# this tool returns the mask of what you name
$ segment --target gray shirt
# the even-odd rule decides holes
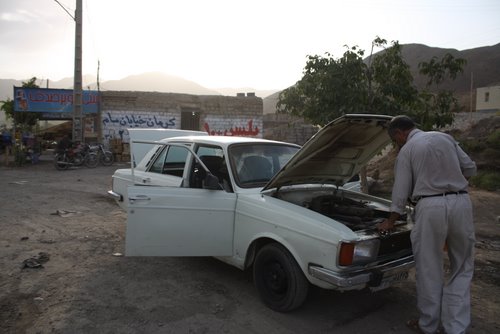
[[[466,153],[461,149],[456,141],[450,135],[439,132],[425,132],[415,128],[409,134],[406,142],[401,149],[397,157],[394,169],[395,175],[395,180],[393,188],[391,211],[404,214],[408,198],[417,198],[424,195],[431,195],[454,191],[466,190],[468,185],[467,178],[476,174],[476,165]]]

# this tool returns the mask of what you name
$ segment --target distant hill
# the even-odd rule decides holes
[[[414,80],[415,85],[420,89],[424,88],[426,83],[426,78],[418,73],[418,64],[422,62],[431,60],[433,56],[439,59],[447,53],[451,54],[456,58],[463,58],[467,60],[467,63],[462,74],[458,76],[455,81],[447,80],[441,84],[441,88],[455,92],[462,106],[467,107],[470,101],[471,75],[473,80],[472,84],[474,90],[479,87],[483,87],[500,84],[500,43],[496,45],[483,47],[460,51],[453,49],[449,49],[430,47],[420,44],[407,44],[403,45],[402,52],[403,58],[410,66]],[[264,98],[263,102],[264,106],[264,114],[274,113],[278,99],[279,92]],[[369,57],[364,60],[367,62]]]
[[[178,77],[157,72],[150,72],[141,74],[128,76],[120,80],[114,80],[102,82],[100,85],[101,90],[135,91],[163,92],[176,93],[184,93],[198,95],[220,95],[220,93],[216,91],[208,89],[194,82],[183,79]]]
[[[410,66],[417,88],[423,88],[426,82],[424,77],[418,73],[418,64],[424,61],[428,61],[434,57],[441,58],[445,53],[449,53],[456,57],[467,59],[467,64],[464,68],[464,73],[458,76],[456,80],[443,82],[442,88],[452,90],[459,96],[462,105],[467,106],[470,102],[471,75],[473,79],[473,88],[483,87],[491,85],[500,84],[500,43],[493,46],[488,46],[460,51],[453,49],[430,47],[420,44],[405,44],[402,51],[404,59]],[[231,88],[209,89],[194,82],[170,75],[158,72],[150,72],[131,76],[118,80],[104,81],[100,83],[100,90],[111,90],[148,91],[180,93],[200,95],[217,95],[234,96],[238,93],[254,93],[259,97],[263,98],[264,114],[274,113],[280,90],[258,90],[251,88]],[[11,98],[13,93],[12,89],[14,85],[21,86],[23,80],[0,79],[0,100]],[[73,85],[73,78],[67,78],[57,81],[48,82],[49,88],[64,88],[71,89]],[[96,78],[86,74],[83,78],[83,89],[97,89]],[[38,83],[42,87],[46,87],[47,82]]]
[[[453,49],[446,49],[431,47],[419,44],[404,44],[402,53],[405,60],[410,66],[417,88],[425,88],[426,78],[418,73],[418,64],[425,61],[429,61],[433,56],[439,59],[448,52],[456,58],[463,58],[468,62],[464,67],[463,74],[459,75],[455,81],[447,80],[441,84],[442,89],[450,90],[459,93],[469,92],[471,87],[471,75],[473,80],[472,84],[474,88],[483,87],[500,83],[500,43],[493,46],[488,46],[460,51]]]
[[[131,75],[119,80],[112,80],[100,82],[99,87],[101,91],[111,90],[124,91],[142,91],[157,92],[180,93],[198,95],[215,95],[236,96],[237,93],[254,93],[259,97],[263,98],[277,91],[278,90],[257,90],[253,88],[231,88],[209,89],[202,86],[192,81],[159,72],[150,72],[136,75]],[[23,81],[27,81],[28,79],[21,80],[5,79],[0,79],[0,100],[12,98],[13,90],[13,86],[21,86]],[[49,88],[71,89],[73,86],[73,78],[65,78],[58,81],[48,81]],[[96,76],[86,75],[82,77],[83,89],[88,89],[97,90]],[[47,88],[47,81],[37,82],[40,87]]]

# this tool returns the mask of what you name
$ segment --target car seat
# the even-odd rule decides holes
[[[259,182],[266,181],[270,180],[273,175],[272,170],[272,166],[268,159],[264,157],[258,156],[249,156],[244,158],[242,167],[240,171],[240,178],[242,182]]]

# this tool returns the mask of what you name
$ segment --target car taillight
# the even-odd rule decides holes
[[[366,240],[355,242],[341,242],[339,250],[339,257],[338,262],[340,266],[344,266],[355,265],[363,264],[371,262],[375,260],[377,256],[380,244],[380,240],[376,239]]]

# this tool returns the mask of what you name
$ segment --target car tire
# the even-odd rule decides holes
[[[260,249],[256,256],[253,269],[254,282],[262,300],[267,306],[276,311],[283,312],[289,312],[301,306],[307,297],[309,287],[309,283],[294,258],[286,248],[279,244],[275,243],[271,243],[266,245]]]

